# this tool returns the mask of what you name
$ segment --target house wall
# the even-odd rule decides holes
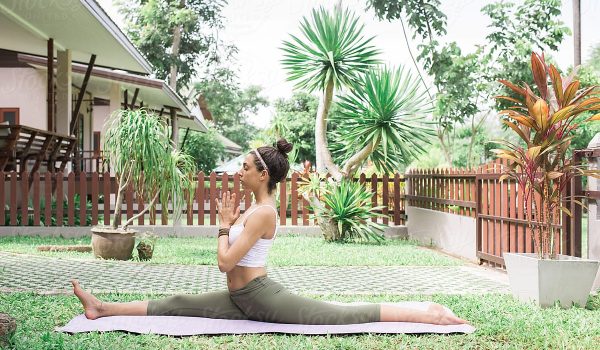
[[[108,117],[109,113],[109,106],[94,106],[92,116],[93,131],[102,131],[102,128],[105,121]]]
[[[19,114],[20,124],[35,128],[46,130],[47,126],[46,85],[46,76],[44,72],[31,68],[22,68],[9,67],[5,68],[0,68],[0,108],[5,107],[15,107],[19,108]]]
[[[0,108],[5,108],[14,107],[19,108],[19,124],[43,130],[47,130],[46,79],[45,71],[32,68],[5,67],[0,69]],[[92,150],[92,131],[100,131],[105,118],[108,114],[108,106],[91,106],[90,100],[94,97],[90,94],[86,93],[79,112],[83,114],[84,130],[84,150]],[[78,87],[74,87],[72,96],[75,101],[79,92]]]

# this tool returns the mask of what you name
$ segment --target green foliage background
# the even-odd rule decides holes
[[[206,132],[200,132],[190,131],[184,147],[181,151],[193,157],[196,168],[198,172],[202,171],[206,174],[210,174],[214,168],[216,168],[219,161],[226,157],[224,145],[219,138],[216,130],[212,127]]]

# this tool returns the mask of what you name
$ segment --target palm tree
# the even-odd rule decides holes
[[[340,111],[331,121],[336,125],[334,138],[339,141],[334,148],[342,164],[342,173],[351,178],[365,160],[370,159],[380,172],[391,173],[398,171],[401,163],[408,164],[412,159],[425,152],[424,146],[436,134],[423,117],[432,110],[425,91],[420,88],[419,80],[404,66],[397,69],[383,67],[371,70],[358,79],[353,88],[348,94],[341,96],[339,103]]]
[[[380,53],[371,44],[372,38],[365,38],[362,32],[365,25],[359,25],[357,16],[347,9],[343,12],[338,6],[332,13],[322,7],[313,10],[311,18],[304,17],[301,24],[302,39],[292,35],[290,41],[284,41],[282,49],[285,53],[282,63],[288,74],[288,81],[297,81],[294,87],[312,92],[318,90],[322,93],[317,114],[315,128],[316,165],[318,173],[322,173],[328,170],[336,178],[340,178],[342,174],[338,167],[334,164],[328,148],[326,136],[328,114],[333,98],[334,90],[351,86],[357,78],[379,62],[376,56]]]
[[[321,90],[322,96],[316,118],[315,135],[317,171],[301,190],[306,199],[310,200],[326,240],[338,240],[357,232],[368,232],[362,238],[377,237],[381,227],[366,225],[365,216],[379,216],[374,208],[367,208],[361,198],[370,198],[371,194],[362,187],[351,186],[349,182],[361,165],[369,158],[381,171],[396,172],[400,163],[406,163],[413,157],[425,151],[423,146],[435,133],[423,123],[424,114],[431,112],[425,92],[421,90],[418,81],[405,68],[393,69],[378,66],[379,62],[375,57],[379,52],[370,44],[373,38],[365,39],[362,34],[363,26],[359,25],[356,15],[336,7],[332,14],[321,8],[313,11],[311,20],[304,18],[300,24],[305,41],[292,35],[292,40],[284,42],[285,57],[282,62],[288,73],[288,80],[298,81],[295,87],[311,91]],[[332,102],[334,88],[348,87],[348,93],[342,96],[339,102],[340,112],[338,116],[333,116],[335,139],[339,141],[332,146],[337,156],[339,167],[334,162],[326,141],[327,115]],[[323,187],[322,174],[327,169],[335,181]],[[332,205],[340,202],[344,205]]]

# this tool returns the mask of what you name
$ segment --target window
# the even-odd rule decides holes
[[[100,135],[100,131],[94,131],[93,134],[93,147],[94,155],[99,155],[100,153],[100,143],[101,139]]]
[[[18,125],[19,123],[19,108],[0,108],[0,123],[4,122],[8,122],[9,125]]]

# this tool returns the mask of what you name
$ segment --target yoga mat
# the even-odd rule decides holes
[[[470,325],[436,325],[420,323],[398,322],[381,322],[341,325],[314,325],[271,323],[248,320],[234,320],[176,316],[117,316],[105,317],[94,320],[89,320],[83,315],[78,315],[63,327],[56,327],[58,332],[75,333],[99,331],[124,331],[141,334],[154,334],[176,336],[231,334],[278,333],[297,334],[309,334],[313,335],[326,334],[381,333],[406,333],[410,334],[429,333],[438,333],[442,334],[455,333],[472,333],[476,329]],[[396,306],[424,310],[430,305],[426,302],[402,302],[398,303],[383,303]],[[366,304],[360,302],[350,303],[351,304]],[[331,302],[335,304],[345,304],[340,302]]]

